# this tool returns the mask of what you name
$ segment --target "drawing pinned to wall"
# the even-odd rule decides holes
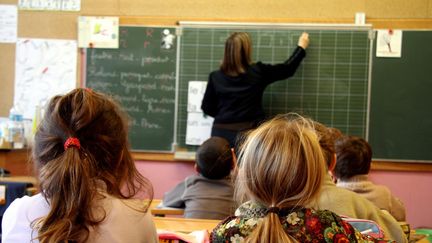
[[[27,39],[18,39],[16,46],[15,81],[14,106],[17,105],[23,112],[24,118],[32,119],[35,113],[36,106],[45,104],[52,96],[65,93],[76,87],[77,47],[76,41],[72,40]]]
[[[80,11],[81,1],[82,0],[19,0],[18,5],[20,10],[38,10],[59,11]]]
[[[387,30],[377,30],[377,41],[376,56],[379,57],[388,57],[399,58],[401,57],[402,43],[402,30],[395,30],[389,29]]]
[[[78,16],[78,46],[81,48],[119,48],[119,17],[100,17]]]
[[[185,143],[189,145],[200,145],[207,139],[211,136],[211,128],[214,120],[212,117],[204,116],[204,114],[200,107],[206,88],[207,82],[203,81],[189,81],[188,88],[188,98],[187,111],[188,111]]]
[[[17,17],[18,13],[16,5],[2,5],[1,3],[0,8],[0,43],[15,43],[17,40]]]

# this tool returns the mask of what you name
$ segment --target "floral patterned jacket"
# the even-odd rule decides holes
[[[348,223],[342,220],[339,216],[332,212],[327,210],[317,211],[307,208],[301,208],[293,210],[280,210],[279,215],[283,227],[288,234],[296,239],[300,242],[336,242],[340,243],[353,242],[388,242],[375,239],[369,236],[365,236],[356,230]],[[267,209],[263,206],[252,202],[246,202],[239,207],[236,212],[236,216],[230,216],[220,223],[216,227],[211,234],[211,242],[222,243],[231,242],[235,243],[240,242],[244,242],[244,239],[251,233],[266,214]]]

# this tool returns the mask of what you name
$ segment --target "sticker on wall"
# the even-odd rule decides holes
[[[174,48],[174,44],[175,36],[173,33],[171,33],[169,29],[164,29],[162,33],[162,35],[161,48],[164,49],[169,50]]]
[[[119,17],[98,17],[80,16],[78,19],[78,46],[81,48],[119,48]]]

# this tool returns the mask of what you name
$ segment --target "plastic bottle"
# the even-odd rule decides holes
[[[25,140],[24,127],[23,120],[23,116],[19,109],[16,107],[12,107],[9,114],[8,131],[9,139],[8,139],[12,144],[12,148],[17,149],[24,148],[26,144]]]

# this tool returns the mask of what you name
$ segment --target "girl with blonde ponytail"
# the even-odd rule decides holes
[[[38,177],[41,193],[31,197],[24,197],[13,202],[4,214],[2,242],[41,242],[45,243],[64,242],[158,242],[156,231],[148,210],[149,201],[153,198],[153,190],[150,182],[138,172],[132,159],[127,138],[127,120],[117,104],[105,95],[86,89],[76,89],[67,94],[52,98],[47,107],[45,115],[36,133],[33,151],[33,159]],[[138,195],[146,195],[146,200],[138,199]]]
[[[305,207],[318,197],[323,179],[326,173],[324,158],[314,126],[313,121],[296,114],[282,115],[264,123],[255,130],[248,134],[240,150],[240,155],[238,161],[240,165],[236,181],[235,193],[238,202],[242,203],[233,216],[229,217],[220,223],[213,231],[211,235],[211,242],[239,242],[268,243],[291,242],[373,242],[374,239],[365,238],[350,225],[342,220],[339,216],[330,211],[320,211]]]

